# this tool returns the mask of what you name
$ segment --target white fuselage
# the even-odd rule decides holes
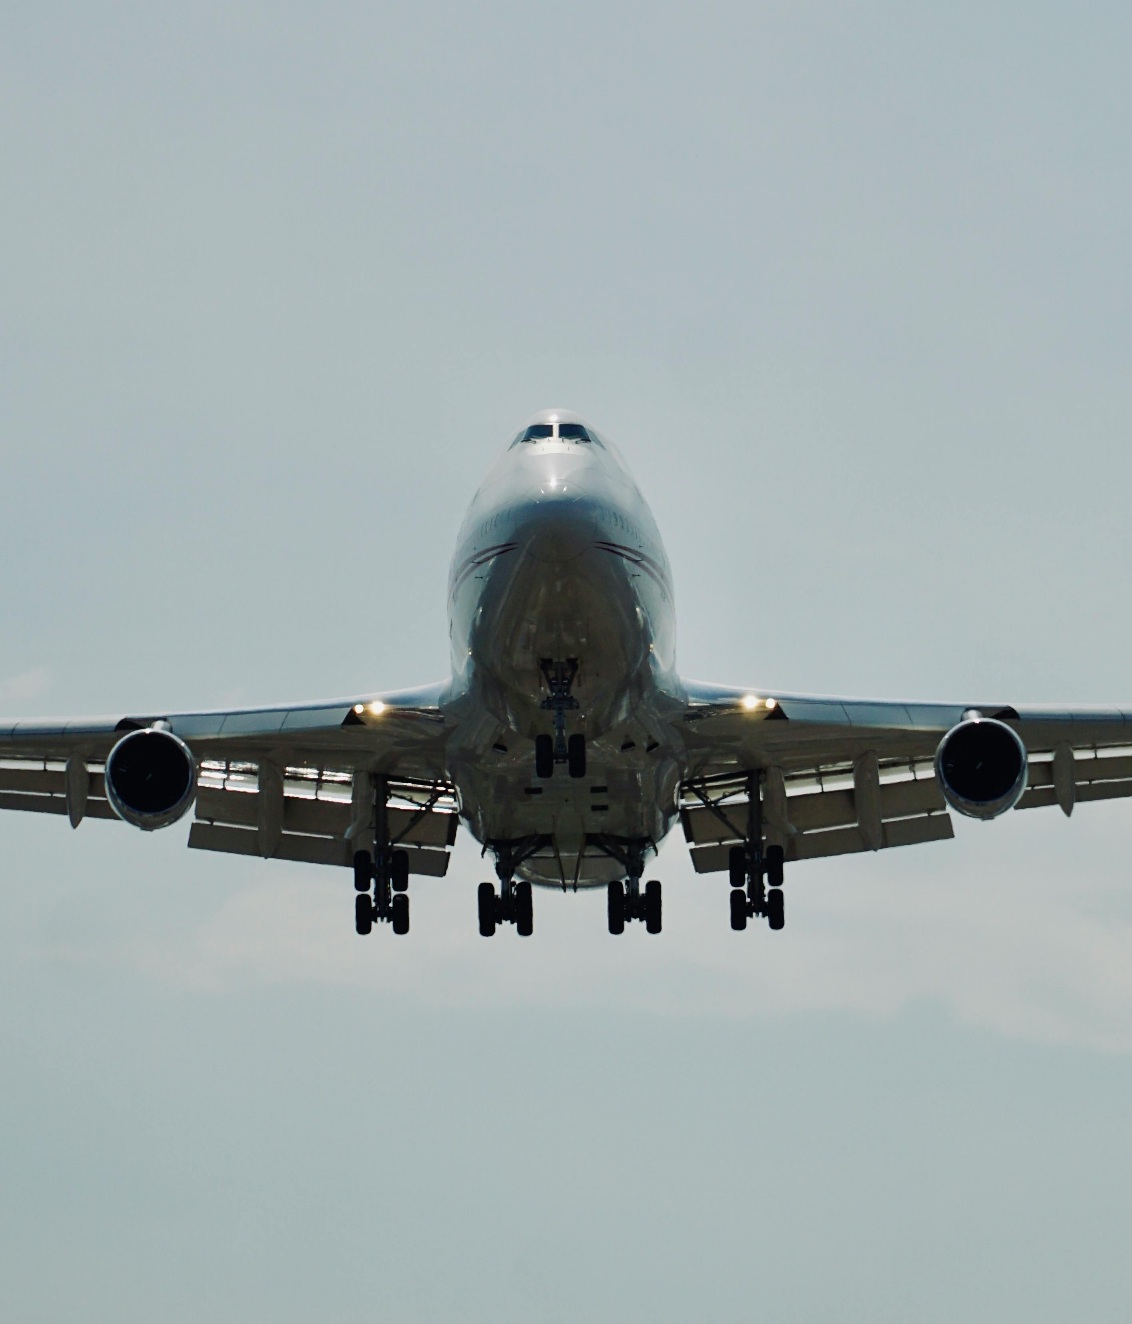
[[[559,440],[516,441],[493,467],[473,500],[460,532],[450,573],[448,609],[453,678],[447,709],[460,721],[448,758],[465,817],[478,839],[491,844],[544,836],[551,842],[519,870],[534,881],[563,885],[600,883],[622,876],[625,870],[599,851],[586,850],[588,837],[658,843],[672,823],[681,768],[668,717],[679,709],[681,688],[674,669],[675,619],[670,569],[652,514],[618,454],[590,430],[593,441]],[[572,779],[561,766],[546,781],[535,778],[534,738],[555,728],[543,662],[577,661],[567,729],[586,738],[586,777]]]

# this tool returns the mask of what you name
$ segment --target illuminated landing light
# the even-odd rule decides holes
[[[754,711],[759,705],[759,700],[756,696],[748,694],[744,696],[741,701],[743,708],[748,711]]]
[[[354,713],[358,715],[362,715],[365,710],[365,705],[358,703],[360,704],[355,704],[353,709]]]
[[[768,710],[774,710],[777,706],[777,700],[769,696],[765,701],[765,705]]]
[[[371,715],[378,716],[382,714],[386,709],[386,705],[381,701],[375,700],[368,705],[368,710]]]
[[[744,710],[752,712],[764,707],[769,712],[777,707],[777,701],[773,698],[761,699],[754,695],[749,694],[743,696],[741,700],[741,705]]]

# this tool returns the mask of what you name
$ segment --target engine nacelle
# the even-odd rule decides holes
[[[116,814],[126,822],[147,831],[169,826],[184,816],[195,797],[197,782],[196,763],[188,747],[175,735],[159,727],[129,732],[112,749],[105,766],[105,795]]]
[[[971,715],[951,729],[942,739],[935,755],[935,774],[949,806],[966,816],[987,820],[995,818],[1016,805],[1026,788],[1028,776],[1028,759],[1025,747],[1016,732],[1002,721]]]

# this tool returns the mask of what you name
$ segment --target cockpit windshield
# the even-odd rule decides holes
[[[530,424],[513,439],[512,446],[516,446],[522,443],[528,443],[554,439],[579,443],[600,443],[598,436],[590,432],[582,423],[559,421]]]

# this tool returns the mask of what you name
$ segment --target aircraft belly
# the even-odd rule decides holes
[[[492,775],[470,761],[461,768],[459,777],[462,811],[474,836],[483,843],[516,842],[538,837],[546,839],[541,848],[516,871],[533,882],[557,886],[598,885],[624,876],[624,867],[601,852],[600,838],[660,843],[675,818],[675,790],[680,776],[676,762],[660,750],[616,768],[598,747],[589,777],[571,780],[564,769],[541,783],[526,769],[509,767]]]

